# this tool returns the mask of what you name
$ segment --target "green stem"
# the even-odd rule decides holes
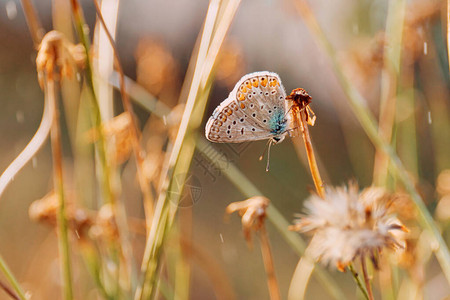
[[[81,44],[84,46],[86,58],[85,67],[85,74],[87,86],[91,94],[92,121],[98,132],[99,141],[96,143],[97,153],[98,154],[103,173],[102,179],[104,198],[103,200],[108,203],[115,203],[111,183],[110,172],[106,154],[106,140],[102,129],[101,128],[102,122],[100,110],[94,87],[93,70],[89,52],[90,46],[89,37],[85,30],[86,26],[81,9],[77,0],[71,0],[72,9],[76,28]]]
[[[383,58],[384,58],[384,65],[382,70],[381,83],[381,91],[379,123],[379,135],[387,144],[391,143],[395,118],[397,95],[398,97],[397,85],[400,69],[401,47],[406,1],[403,0],[389,2],[388,14],[386,28],[386,39],[385,43],[390,46],[385,47]],[[373,181],[375,185],[382,186],[386,186],[387,180],[389,157],[381,149],[377,148],[375,155],[374,170]]]
[[[422,227],[430,231],[435,240],[436,245],[433,249],[449,284],[450,282],[450,252],[437,227],[431,215],[427,209],[421,197],[417,191],[407,172],[399,158],[395,152],[378,134],[378,125],[373,115],[367,107],[366,101],[344,74],[342,69],[339,63],[334,49],[322,30],[305,0],[297,0],[297,10],[303,17],[307,25],[321,46],[328,55],[331,60],[333,69],[347,97],[348,102],[361,125],[372,142],[376,147],[386,153],[390,159],[393,174],[398,177],[411,197],[417,208],[419,213],[419,221]]]
[[[352,274],[355,281],[358,287],[362,293],[366,300],[369,300],[369,297],[365,288],[364,288],[359,276],[359,275],[356,271],[353,266],[353,264],[349,264],[348,268]]]
[[[9,282],[16,293],[21,300],[27,300],[27,298],[22,288],[9,268],[1,255],[0,256],[0,269],[7,280]]]

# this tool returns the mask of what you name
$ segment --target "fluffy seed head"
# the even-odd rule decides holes
[[[404,247],[404,241],[401,233],[407,230],[391,211],[392,196],[388,194],[381,188],[371,187],[359,192],[356,184],[350,184],[348,188],[344,187],[338,188],[328,188],[324,200],[317,195],[312,195],[305,203],[305,215],[301,215],[291,229],[314,234],[309,247],[314,258],[321,261],[327,265],[334,265],[341,271],[358,256],[369,256],[377,268],[377,258],[380,251],[384,248],[396,249]]]

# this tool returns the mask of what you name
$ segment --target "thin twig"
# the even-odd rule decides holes
[[[267,276],[267,279],[270,297],[271,300],[277,300],[281,299],[280,294],[279,286],[276,277],[274,265],[273,258],[270,246],[268,235],[263,223],[259,231],[259,235],[261,244],[261,248],[262,256]]]
[[[143,173],[143,156],[144,152],[139,142],[139,138],[140,134],[132,105],[127,93],[125,91],[125,82],[123,69],[120,62],[114,40],[106,25],[97,1],[93,0],[96,9],[97,15],[104,29],[113,50],[116,67],[119,75],[120,91],[124,109],[129,113],[131,120],[131,134],[133,151],[136,161],[138,180],[144,199],[144,205],[146,218],[147,230],[149,231],[153,214],[154,206],[154,202],[150,188],[150,186],[147,182]]]
[[[64,299],[69,300],[73,298],[72,279],[70,261],[70,254],[68,236],[68,227],[65,209],[65,198],[63,178],[63,170],[62,161],[63,159],[59,117],[58,102],[55,93],[55,87],[53,79],[51,76],[47,76],[46,83],[45,95],[50,106],[53,106],[53,120],[51,130],[51,143],[53,162],[53,174],[54,188],[59,200],[57,220],[58,220],[58,238],[61,263],[61,271],[64,281]]]
[[[365,299],[369,300],[369,295],[368,295],[366,290],[362,284],[362,283],[360,279],[359,275],[354,268],[352,263],[351,262],[348,266],[348,268],[352,274],[355,281],[358,287],[362,293],[364,295]]]

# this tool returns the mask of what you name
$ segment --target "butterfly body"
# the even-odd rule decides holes
[[[238,143],[248,141],[252,141],[270,139],[275,143],[281,142],[285,138],[290,120],[290,116],[286,113],[289,108],[287,106],[286,93],[279,77],[276,73],[264,71],[248,74],[241,78],[227,98],[217,107],[208,121],[205,130],[205,135],[209,141],[223,143]]]

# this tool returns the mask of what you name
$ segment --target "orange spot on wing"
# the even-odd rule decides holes
[[[266,87],[267,83],[267,79],[264,77],[263,76],[260,80],[261,85],[265,87]]]

